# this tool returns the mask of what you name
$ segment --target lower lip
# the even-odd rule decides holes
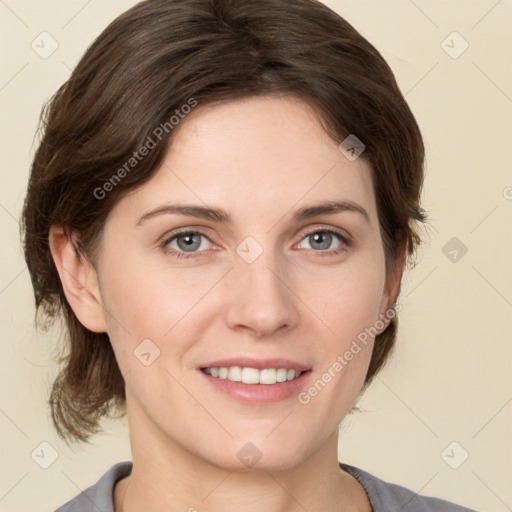
[[[260,404],[273,403],[285,400],[299,393],[304,387],[312,371],[303,371],[298,378],[285,382],[273,384],[247,384],[240,382],[234,382],[227,379],[223,379],[212,377],[201,370],[197,371],[216,389],[239,401],[254,404]]]

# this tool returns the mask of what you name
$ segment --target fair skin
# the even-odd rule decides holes
[[[370,362],[373,339],[306,405],[298,400],[299,391],[308,390],[366,328],[374,325],[396,302],[405,253],[401,252],[400,272],[387,278],[370,168],[361,158],[350,162],[323,129],[310,106],[295,98],[269,96],[232,101],[197,109],[180,124],[164,162],[148,182],[119,201],[106,222],[95,267],[76,255],[69,240],[58,226],[51,229],[50,244],[66,295],[79,320],[92,331],[108,333],[125,381],[133,462],[133,473],[115,486],[115,512],[224,511],[372,511],[363,486],[337,466],[338,426],[358,397]],[[202,371],[210,362],[239,357],[255,359],[281,358],[301,365],[300,387],[288,396],[264,400],[257,392],[284,384],[237,384],[258,390],[247,400],[217,387],[219,380]],[[230,214],[231,222],[172,213],[155,213],[141,221],[143,215],[168,204],[220,208]],[[331,201],[350,201],[365,210],[367,216],[351,209],[293,220],[297,210]],[[133,352],[146,339],[161,353],[151,364],[145,366]],[[171,238],[178,229],[202,232],[190,253],[184,236]],[[250,467],[236,454],[243,448],[262,457]],[[325,234],[325,229],[333,229],[351,241],[347,244],[337,234]],[[249,263],[245,254],[258,257]],[[177,258],[177,252],[194,257]]]

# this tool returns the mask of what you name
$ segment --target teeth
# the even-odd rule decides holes
[[[242,378],[241,379],[243,383],[248,384],[258,384],[260,381],[260,371],[256,369],[252,368],[250,368],[244,367],[241,373]]]
[[[241,367],[235,366],[234,367],[230,367],[229,370],[227,379],[234,382],[241,382],[242,380],[242,371]]]
[[[281,368],[277,370],[276,374],[276,378],[277,382],[285,382],[287,379],[287,371],[285,368]]]
[[[204,368],[204,372],[216,378],[225,379],[235,382],[241,382],[247,384],[257,384],[270,385],[295,379],[299,377],[302,372],[284,368],[271,368],[260,370],[254,368],[234,366],[235,367],[220,367]]]
[[[277,382],[277,370],[275,369],[264,369],[259,372],[259,383],[262,384],[268,384],[266,385],[278,383]]]

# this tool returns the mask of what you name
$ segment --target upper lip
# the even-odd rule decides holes
[[[232,358],[228,359],[216,360],[200,366],[200,368],[210,368],[231,367],[236,366],[253,368],[261,370],[273,368],[277,369],[281,368],[292,369],[303,372],[311,369],[311,367],[301,363],[287,359],[281,358],[275,358],[257,359],[249,357],[240,357],[236,358]]]

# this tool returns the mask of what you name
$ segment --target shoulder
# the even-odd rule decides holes
[[[74,498],[58,508],[55,512],[96,512],[100,510],[103,512],[114,512],[113,501],[113,492],[116,482],[129,475],[132,469],[132,461],[125,461],[116,464],[109,469],[96,483],[83,491]]]
[[[471,509],[437,498],[420,495],[402,486],[387,482],[359,468],[346,464],[340,463],[340,467],[359,481],[364,488],[368,495],[374,512],[386,512],[392,508],[403,512],[477,512]],[[55,512],[95,512],[99,509],[103,512],[114,512],[113,505],[113,491],[116,483],[131,473],[132,467],[132,461],[125,461],[114,465],[93,485],[84,490],[74,498],[57,509]]]
[[[437,498],[420,495],[402,486],[385,481],[359,468],[346,464],[340,463],[340,467],[359,481],[364,488],[368,495],[374,512],[385,512],[389,510],[399,510],[402,512],[475,512],[477,511]]]

